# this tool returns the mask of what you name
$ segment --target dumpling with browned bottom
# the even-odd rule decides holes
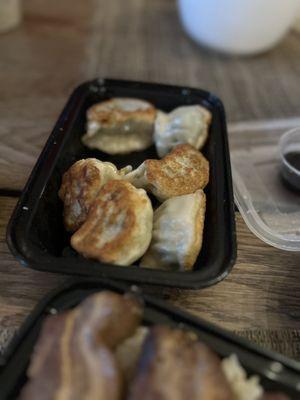
[[[206,158],[199,151],[189,144],[182,144],[177,146],[161,160],[154,160],[150,159],[143,162],[138,168],[127,174],[124,178],[137,187],[142,187],[156,196],[158,200],[163,201],[172,197],[193,193],[197,190],[202,189],[206,186],[209,180],[209,164]]]
[[[87,132],[82,138],[83,142],[87,147],[100,150],[109,154],[123,154],[143,150],[150,146],[153,142],[154,123],[156,114],[156,110],[154,106],[147,101],[135,98],[114,98],[98,103],[87,110]]]
[[[150,243],[152,231],[153,209],[149,198],[144,190],[136,188],[128,182],[121,180],[113,180],[103,186],[93,203],[89,211],[86,221],[76,233],[71,237],[71,244],[74,249],[85,257],[97,260],[106,263],[125,266],[129,265],[141,257],[147,249]]]
[[[90,158],[77,161],[64,173],[61,186],[58,194],[64,205],[64,223],[67,230],[73,232],[79,228],[85,220],[90,207],[101,188],[107,181],[114,179],[122,179],[125,173],[132,169],[130,166],[126,167],[119,171],[114,164],[107,162],[103,162],[94,158]]]
[[[120,400],[124,398],[124,383],[123,374],[116,357],[115,350],[134,334],[138,328],[142,315],[142,308],[138,301],[131,296],[118,294],[110,291],[102,291],[88,297],[78,306],[73,309],[48,317],[43,324],[41,332],[33,353],[27,374],[29,378],[22,389],[19,400],[81,400],[85,399],[92,400]]]
[[[170,270],[191,270],[201,249],[206,205],[206,198],[203,190],[199,190],[192,194],[174,197],[166,201],[154,212],[153,233],[151,244],[142,259],[140,265],[147,268]]]
[[[203,343],[199,342],[197,336],[191,332],[175,329],[163,325],[151,327],[148,335],[143,345],[142,351],[137,366],[136,372],[129,390],[128,400],[231,400],[235,399],[232,391],[221,368],[221,363],[217,355]]]

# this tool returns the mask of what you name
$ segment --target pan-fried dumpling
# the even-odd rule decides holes
[[[130,384],[135,372],[136,367],[142,348],[144,342],[149,332],[149,328],[145,326],[139,326],[136,330],[134,334],[121,343],[116,349],[116,357],[119,364],[124,375],[127,384]]]
[[[12,396],[21,400],[114,400],[124,399],[124,381],[118,360],[116,358],[115,349],[123,343],[138,329],[143,313],[142,307],[137,300],[131,296],[118,294],[110,291],[102,290],[102,291],[89,296],[76,307],[46,318],[32,355],[30,365],[27,371],[27,379],[19,397]]]
[[[142,267],[146,267],[154,269],[175,270],[191,270],[201,249],[206,205],[206,198],[202,189],[195,192],[196,193],[171,198],[164,202],[154,213],[153,230],[151,243],[140,264]]]
[[[122,179],[125,173],[131,171],[132,167],[130,166],[126,167],[119,171],[115,166],[115,165],[109,162],[103,162],[94,158],[80,160],[75,163],[64,173],[61,186],[58,194],[60,198],[64,203],[64,223],[67,230],[73,232],[79,228],[85,220],[90,207],[97,195],[103,185],[110,180],[115,179]]]
[[[83,143],[88,147],[97,149],[110,154],[123,154],[143,150],[151,145],[153,141],[154,123],[156,114],[156,110],[154,106],[146,101],[134,98],[112,98],[112,99],[98,103],[89,108],[87,112],[87,132],[82,138]]]
[[[204,108],[198,105],[193,105],[191,106],[182,106],[175,109],[168,114],[160,111],[158,111],[155,122],[154,137],[157,152],[159,157],[163,157],[174,148],[177,144],[187,143],[194,146],[198,150],[204,146],[208,135],[209,126],[211,122],[211,112]]]
[[[135,170],[125,175],[124,179],[127,180],[137,187],[142,187],[156,196],[158,200],[163,201],[169,198],[176,196],[193,193],[198,189],[202,189],[207,185],[209,178],[209,164],[205,157],[197,150],[192,146],[188,144],[178,145],[161,160],[146,160]]]
[[[242,400],[238,397],[235,397],[221,367],[221,363],[219,357],[207,346],[199,341],[196,335],[190,331],[186,331],[172,328],[166,325],[157,325],[150,328],[149,334],[145,340],[134,377],[129,389],[128,400]],[[254,397],[249,396],[248,391],[243,399],[254,400]]]
[[[73,235],[71,239],[71,244],[74,249],[85,257],[97,260],[101,262],[125,266],[129,265],[141,257],[147,249],[151,240],[153,217],[153,211],[151,202],[146,193],[143,189],[137,189],[128,182],[121,180],[112,180],[103,186],[90,208],[87,218],[83,225]]]

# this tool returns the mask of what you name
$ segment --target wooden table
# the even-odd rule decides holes
[[[83,2],[68,0],[27,0],[24,4],[24,22],[18,30],[0,36],[0,112],[1,118],[0,139],[0,343],[4,346],[40,298],[47,292],[65,280],[64,276],[34,271],[20,266],[10,253],[5,242],[6,225],[30,171],[62,107],[73,88],[82,81],[98,76],[161,82],[201,87],[216,93],[224,100],[229,122],[289,117],[296,116],[300,109],[300,33],[293,30],[277,48],[266,54],[251,58],[229,58],[200,48],[185,36],[178,22],[174,0],[129,0],[125,1],[87,0]],[[215,286],[199,291],[189,290],[145,288],[149,291],[193,313],[247,337],[263,345],[300,359],[300,288],[299,277],[300,255],[281,251],[264,244],[250,232],[237,211],[238,260],[228,279]]]

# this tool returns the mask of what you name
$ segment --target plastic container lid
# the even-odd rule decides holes
[[[275,247],[289,251],[300,251],[300,191],[293,191],[285,185],[281,175],[281,160],[279,148],[279,140],[284,133],[295,127],[300,127],[300,118],[293,119],[230,124],[229,129],[229,134],[233,181],[235,202],[246,224],[255,235],[265,242]]]

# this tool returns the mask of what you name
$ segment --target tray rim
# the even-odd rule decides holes
[[[56,288],[47,293],[37,304],[25,320],[18,331],[18,333],[11,341],[4,354],[0,359],[0,377],[11,360],[19,350],[18,348],[24,339],[30,332],[34,326],[40,319],[44,319],[49,313],[46,312],[54,301],[65,293],[74,291],[78,288],[88,285],[92,285],[96,290],[111,290],[124,293],[131,292],[143,299],[147,306],[151,308],[158,309],[163,313],[170,314],[179,320],[183,320],[183,326],[188,326],[189,324],[200,333],[205,330],[210,335],[217,339],[219,338],[229,344],[235,345],[241,352],[245,351],[249,353],[259,361],[259,358],[264,358],[271,362],[279,362],[285,368],[293,374],[299,375],[299,383],[300,381],[300,362],[289,358],[279,353],[263,348],[258,345],[251,342],[246,339],[235,334],[224,328],[218,326],[199,317],[194,316],[188,312],[178,308],[168,303],[161,299],[157,299],[153,295],[144,293],[142,289],[135,285],[129,285],[107,279],[101,279],[93,280],[89,278],[79,280],[76,278],[70,278]],[[254,373],[258,374],[263,378],[273,379],[277,385],[283,384],[282,381],[268,377],[268,371],[257,362]],[[300,391],[300,386],[296,385],[296,387],[289,387],[289,390]],[[212,350],[216,351],[212,346]],[[278,375],[280,378],[280,371]]]

